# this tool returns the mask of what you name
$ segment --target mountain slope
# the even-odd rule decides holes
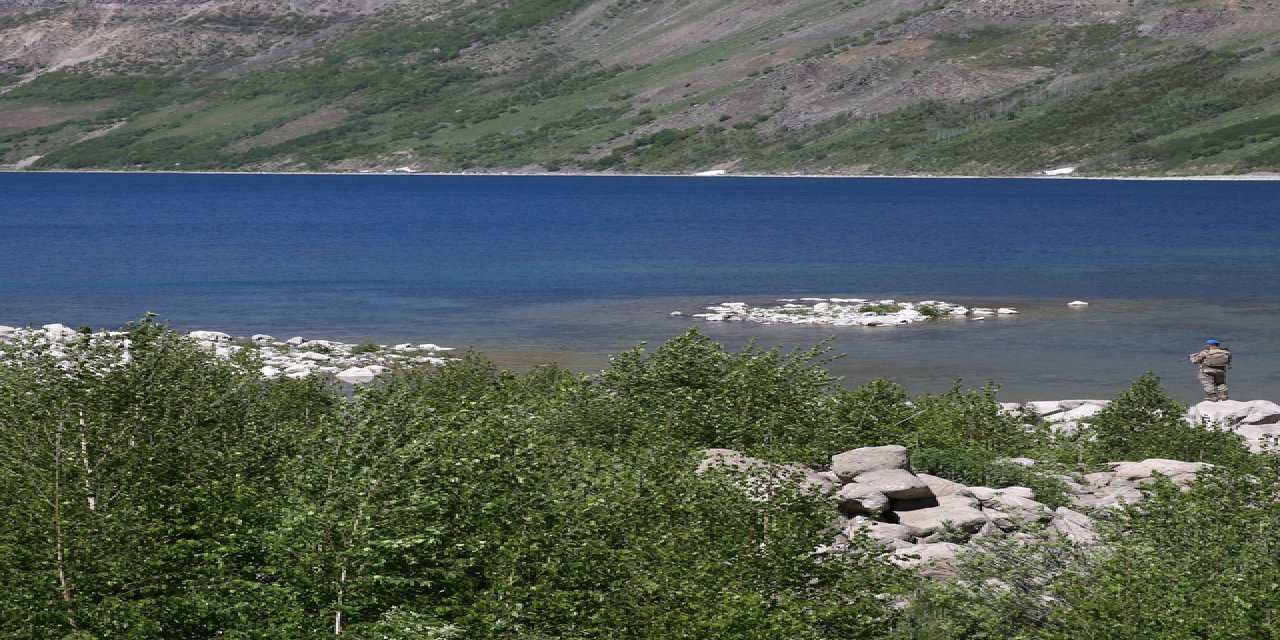
[[[261,3],[236,0],[75,3],[0,0],[0,163],[13,168],[98,168],[280,170],[560,170],[686,172],[717,168],[757,172],[1025,174],[1068,165],[1083,173],[1187,174],[1274,171],[1280,166],[1280,9],[1275,1],[1007,0],[491,0],[417,2],[340,0]]]

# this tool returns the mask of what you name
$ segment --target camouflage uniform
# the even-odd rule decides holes
[[[1198,378],[1206,394],[1206,400],[1216,401],[1217,400],[1228,400],[1228,391],[1225,381],[1226,370],[1229,366],[1231,355],[1229,350],[1224,347],[1207,347],[1201,351],[1190,355],[1190,361],[1199,365]],[[1226,352],[1226,364],[1212,365],[1206,364],[1206,360],[1212,355],[1216,356],[1215,352]]]

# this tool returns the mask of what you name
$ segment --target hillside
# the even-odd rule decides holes
[[[11,169],[360,170],[690,172],[718,168],[737,172],[1027,174],[1067,166],[1086,174],[1208,174],[1277,171],[1280,163],[1280,4],[1272,0],[791,0],[474,0],[469,2],[386,0],[308,0],[273,3],[226,0],[83,2],[0,0],[0,166]]]

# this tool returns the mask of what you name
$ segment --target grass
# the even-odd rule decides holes
[[[42,104],[96,109],[65,123],[22,131],[0,128],[0,157],[9,161],[45,153],[39,167],[234,168],[289,165],[323,170],[343,161],[411,149],[435,169],[531,166],[683,173],[732,159],[749,171],[840,171],[855,167],[883,173],[1022,173],[1071,163],[1086,172],[1146,172],[1229,171],[1274,167],[1280,124],[1280,56],[1259,50],[1239,53],[1178,47],[1135,36],[1135,22],[1120,21],[1060,28],[967,24],[962,31],[921,32],[933,47],[893,46],[885,82],[898,82],[904,73],[948,59],[979,74],[994,71],[1009,90],[985,97],[941,100],[888,99],[899,108],[872,116],[848,115],[861,106],[856,96],[826,96],[811,105],[765,89],[774,68],[809,84],[808,94],[840,72],[829,58],[814,68],[802,53],[818,45],[823,55],[897,32],[894,27],[937,28],[927,14],[944,6],[941,2],[881,3],[823,0],[765,9],[778,12],[725,28],[715,39],[685,41],[646,65],[619,67],[567,63],[557,52],[563,30],[555,19],[588,0],[515,1],[502,10],[496,0],[447,6],[433,21],[418,6],[403,5],[355,26],[306,58],[234,78],[114,76],[98,78],[67,71],[53,73],[0,99],[0,105]],[[614,5],[596,33],[603,59],[617,59],[650,41],[636,35],[652,25],[652,6],[634,2]],[[668,28],[691,27],[738,12],[728,0],[689,3],[670,14]],[[209,17],[228,26],[257,24],[304,31],[320,24],[241,11]],[[785,129],[757,125],[780,109],[790,113]],[[108,135],[77,143],[86,133],[124,122]],[[696,108],[725,98],[735,106],[705,112]],[[344,114],[344,118],[307,118],[324,113]]]
[[[887,315],[899,312],[902,306],[896,304],[882,303],[876,303],[874,304],[865,304],[857,306],[857,311],[861,313],[873,313],[877,315]]]
[[[184,116],[178,126],[152,132],[140,139],[147,142],[169,137],[186,137],[195,139],[224,138],[232,137],[255,126],[284,119],[292,119],[292,114],[298,113],[298,108],[288,104],[282,96],[263,96],[246,101],[217,104]]]

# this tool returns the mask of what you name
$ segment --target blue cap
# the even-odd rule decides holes
[[[1205,344],[1210,345],[1221,345],[1220,341],[1214,339],[1210,339],[1205,341]]]

